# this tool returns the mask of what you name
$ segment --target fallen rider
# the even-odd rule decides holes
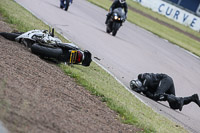
[[[175,88],[174,83],[172,78],[166,74],[161,74],[147,73],[143,73],[138,75],[138,79],[130,81],[130,88],[134,91],[138,93],[142,93],[149,98],[150,98],[156,101],[167,101],[169,104],[170,108],[174,109],[174,110],[178,109],[181,111],[184,105],[186,105],[192,102],[196,103],[200,108],[200,101],[197,93],[190,96],[184,97],[177,97],[175,93]]]
[[[12,33],[0,32],[0,35],[9,40],[18,42],[22,44],[31,49],[31,52],[41,57],[41,58],[54,59],[59,62],[63,62],[69,64],[80,64],[84,66],[89,66],[92,60],[91,57],[92,56],[90,52],[86,50],[82,50],[77,46],[71,43],[62,43],[62,41],[54,36],[54,30],[52,30],[52,33],[48,32],[48,30],[33,30],[23,33]]]

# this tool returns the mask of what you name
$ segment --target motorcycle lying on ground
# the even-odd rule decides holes
[[[117,32],[122,25],[123,21],[124,23],[126,19],[126,16],[124,10],[121,8],[117,8],[115,9],[114,9],[112,14],[109,20],[108,21],[107,25],[106,30],[107,33],[111,33],[111,31],[113,36],[114,36],[118,33]]]
[[[64,62],[68,64],[79,64],[85,66],[89,66],[92,60],[91,58],[91,54],[89,51],[85,50],[84,51],[82,50],[77,46],[71,43],[62,43],[62,41],[54,36],[54,30],[53,28],[51,32],[47,30],[32,30],[24,33],[20,33],[18,32],[12,33],[0,32],[0,35],[9,40],[18,42],[22,44],[31,49],[31,52],[45,59],[52,59],[60,62]]]
[[[71,4],[72,4],[73,0],[60,0],[60,8],[63,9],[63,7],[66,12]]]

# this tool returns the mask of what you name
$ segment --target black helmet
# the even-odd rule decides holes
[[[119,0],[119,1],[121,4],[126,2],[126,0]]]
[[[85,66],[89,66],[92,60],[91,57],[92,56],[90,52],[87,50],[82,51],[84,52],[84,58],[82,62],[82,65]]]
[[[130,83],[130,87],[133,91],[134,90],[138,88],[142,87],[142,82],[141,81],[137,79],[138,80],[131,80]]]

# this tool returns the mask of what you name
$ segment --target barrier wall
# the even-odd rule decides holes
[[[198,0],[162,0],[167,2],[168,1],[178,5],[188,10],[189,10],[195,14],[197,11],[198,6],[200,5],[200,1]]]
[[[142,5],[146,7],[150,8],[154,11],[166,16],[167,17],[174,20],[175,21],[182,24],[187,26],[193,29],[194,30],[199,32],[200,30],[200,18],[197,16],[179,8],[175,6],[161,0],[132,0],[138,2]]]

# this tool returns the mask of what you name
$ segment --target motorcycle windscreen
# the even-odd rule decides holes
[[[125,13],[123,9],[121,8],[118,8],[114,9],[113,13],[117,13],[117,14],[120,18],[125,17]]]

